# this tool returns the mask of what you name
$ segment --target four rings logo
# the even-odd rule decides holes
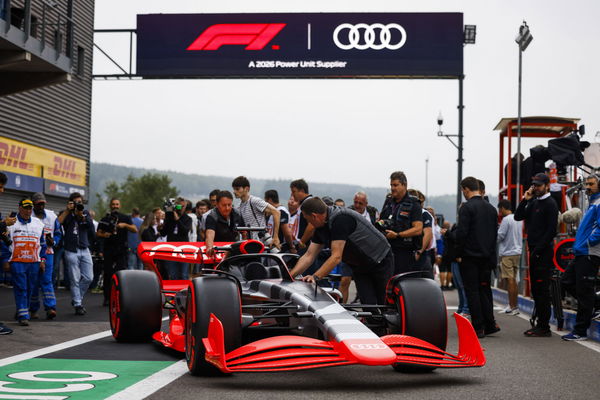
[[[287,25],[283,23],[263,23],[245,24],[216,24],[209,27],[200,34],[187,48],[188,51],[203,50],[217,50],[224,45],[246,45],[245,50],[261,50]],[[280,47],[273,44],[272,48],[277,51]]]
[[[166,250],[171,251],[170,257],[175,257],[192,260],[198,260],[198,253],[201,253],[203,259],[208,261],[213,259],[207,257],[204,253],[206,247],[204,246],[199,247],[194,245],[188,244],[177,246],[168,243],[164,243],[155,246],[150,249],[148,256],[151,257],[155,255],[157,251],[158,251],[164,254]],[[220,252],[215,255],[215,259],[218,263],[218,261],[222,260],[223,256]]]
[[[358,350],[373,350],[386,349],[387,347],[386,345],[382,343],[378,344],[377,343],[374,343],[370,344],[352,344],[349,346],[353,349]]]
[[[387,24],[375,23],[370,25],[363,23],[353,25],[348,23],[344,23],[336,27],[333,33],[333,40],[337,47],[343,50],[352,50],[350,49],[365,50],[369,49],[376,50],[386,49],[391,50],[396,50],[400,48],[406,43],[407,37],[406,31],[401,25],[394,23]]]

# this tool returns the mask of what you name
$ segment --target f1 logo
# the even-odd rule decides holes
[[[224,45],[246,45],[245,50],[262,50],[287,24],[279,23],[259,24],[218,24],[210,26],[195,39],[187,48],[188,51],[205,50],[217,50]],[[273,49],[278,49],[278,46],[273,46]]]

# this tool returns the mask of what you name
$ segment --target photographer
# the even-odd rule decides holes
[[[380,215],[380,219],[377,223],[378,229],[382,230],[391,245],[394,256],[395,267],[394,268],[394,275],[415,270],[416,255],[420,252],[422,241],[423,226],[422,217],[422,210],[418,200],[407,193],[407,180],[405,174],[399,170],[391,174],[390,181],[391,195],[387,197]]]
[[[63,225],[64,233],[64,253],[70,281],[70,288],[72,300],[76,315],[85,315],[86,311],[83,305],[83,298],[93,278],[93,265],[90,248],[95,239],[94,226],[91,216],[85,208],[83,201],[83,197],[80,193],[76,192],[69,195],[69,201],[66,208],[58,217],[58,221]]]
[[[160,232],[161,236],[166,236],[168,242],[189,242],[189,233],[192,228],[192,220],[185,210],[188,202],[181,196],[174,200],[169,199],[165,204],[165,211],[166,215],[164,224]],[[189,268],[187,263],[172,261],[164,261],[169,280],[187,280],[189,277]]]
[[[101,219],[98,225],[96,236],[104,239],[103,249],[104,265],[103,285],[104,297],[103,305],[108,307],[112,275],[117,271],[127,269],[128,232],[137,233],[137,227],[134,225],[130,216],[120,213],[120,199],[113,198],[110,202],[110,206],[111,212]]]

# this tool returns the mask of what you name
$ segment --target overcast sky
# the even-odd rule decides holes
[[[155,168],[202,174],[292,179],[303,177],[308,181],[344,183],[381,187],[387,186],[390,172],[401,169],[407,173],[409,185],[425,190],[425,159],[429,156],[429,194],[456,193],[456,150],[446,139],[437,137],[437,114],[443,112],[445,133],[457,133],[458,82],[454,80],[124,80],[120,81],[93,81],[92,160],[139,167]],[[581,118],[591,140],[600,128],[600,2],[593,0],[570,2],[553,0],[398,1],[258,1],[96,0],[95,28],[136,28],[136,14],[166,13],[321,12],[463,12],[465,24],[477,24],[477,44],[465,46],[464,57],[464,115],[465,153],[464,176],[473,175],[483,179],[494,193],[498,185],[498,133],[493,130],[500,118],[517,116],[518,48],[514,39],[524,18],[535,38],[524,54],[523,79],[523,116],[542,115]],[[128,37],[121,35],[96,35],[96,42],[124,65],[128,64]],[[113,73],[103,56],[94,52],[96,73]],[[526,150],[537,142],[524,140],[523,145]]]

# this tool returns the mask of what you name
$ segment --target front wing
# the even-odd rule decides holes
[[[412,366],[444,368],[480,367],[486,364],[485,356],[470,322],[465,318],[455,313],[454,316],[458,330],[459,346],[457,355],[450,354],[420,339],[403,335],[389,335],[381,337],[378,342],[372,339],[350,339],[339,342],[321,340],[299,336],[279,336],[260,340],[243,346],[225,354],[223,325],[217,317],[211,314],[208,336],[202,340],[206,350],[205,359],[226,373],[243,372],[287,371],[355,364],[372,365],[391,365],[396,364]]]

